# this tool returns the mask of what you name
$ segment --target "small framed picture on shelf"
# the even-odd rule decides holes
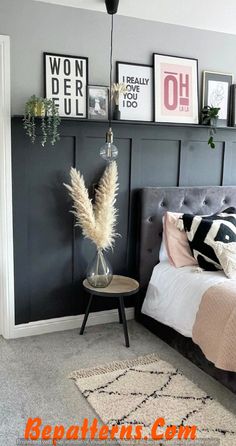
[[[89,85],[88,88],[88,118],[91,119],[104,120],[108,120],[109,102],[109,88],[106,86]]]
[[[188,124],[198,124],[199,122],[198,78],[198,60],[184,57],[179,57],[160,54],[154,54],[154,98],[155,104],[154,108],[155,112],[155,122],[179,123]]]
[[[46,97],[53,100],[58,108],[60,117],[87,118],[87,97],[88,75],[88,58],[84,57],[64,55],[51,53],[44,53],[45,93]]]
[[[206,106],[215,107],[220,108],[219,113],[218,123],[217,125],[221,126],[225,126],[229,125],[230,121],[230,94],[231,86],[233,82],[233,75],[231,74],[215,72],[207,71],[203,71],[203,87],[202,108]]]
[[[117,62],[117,82],[120,84],[125,84],[126,88],[126,92],[120,96],[119,103],[119,108],[122,120],[145,121],[153,121],[153,67],[147,65],[124,62]]]

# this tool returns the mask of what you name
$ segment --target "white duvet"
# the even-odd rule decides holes
[[[144,302],[142,308],[142,312],[160,322],[173,328],[180,333],[187,337],[192,337],[192,331],[198,309],[203,295],[209,287],[216,285],[228,279],[222,271],[212,272],[204,271],[200,272],[196,267],[190,266],[179,268],[175,268],[167,261],[163,261],[154,267],[151,279],[149,284]]]

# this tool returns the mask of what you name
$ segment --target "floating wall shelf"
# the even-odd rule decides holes
[[[180,127],[195,128],[208,129],[211,127],[206,125],[198,124],[193,124],[171,123],[159,123],[151,121],[152,122],[143,121],[119,120],[112,120],[112,125],[120,124],[123,125],[138,125],[166,127]],[[66,117],[62,117],[61,120],[64,121],[75,121],[89,123],[104,124],[108,125],[108,121],[106,120],[85,119]],[[226,126],[228,127],[222,126],[216,127],[217,130],[236,130],[236,127]],[[22,118],[23,120],[24,115],[14,115],[13,118]],[[39,119],[41,118],[37,118],[35,119]]]

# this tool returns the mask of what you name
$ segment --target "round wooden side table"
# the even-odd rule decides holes
[[[83,335],[89,314],[93,298],[94,295],[102,297],[108,297],[117,298],[118,302],[119,322],[123,324],[126,348],[130,346],[129,342],[129,338],[124,304],[124,297],[129,296],[135,294],[139,291],[139,283],[135,280],[131,278],[123,276],[114,275],[112,280],[110,284],[105,288],[95,288],[90,285],[86,279],[82,282],[85,289],[90,295],[89,301],[86,310],[80,332],[80,335]]]

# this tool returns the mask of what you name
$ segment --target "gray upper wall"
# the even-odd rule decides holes
[[[43,52],[45,51],[89,57],[89,83],[107,85],[109,80],[108,68],[109,46],[109,15],[80,9],[58,6],[27,0],[0,0],[0,34],[10,35],[11,42],[12,114],[23,114],[24,103],[31,94],[43,95]],[[199,62],[199,74],[204,69],[233,73],[236,77],[236,36],[227,34],[205,31],[184,27],[129,18],[116,15],[115,20],[114,53],[114,61],[119,60],[139,63],[152,64],[152,52],[197,58]]]

